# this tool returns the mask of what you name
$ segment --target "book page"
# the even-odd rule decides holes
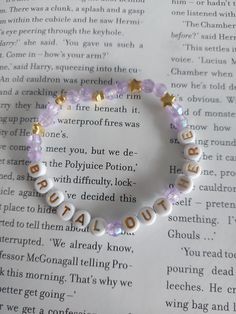
[[[1,63],[0,114],[0,297],[0,313],[75,314],[212,313],[236,313],[235,226],[236,222],[235,179],[235,120],[236,116],[235,53],[235,1],[166,1],[98,0],[62,1],[2,0],[0,7],[0,59]],[[50,99],[64,90],[92,87],[94,91],[122,80],[130,80],[134,78],[138,80],[148,79],[165,84],[182,105],[192,130],[196,131],[196,141],[203,149],[201,177],[194,181],[194,190],[174,205],[172,213],[167,217],[158,217],[152,226],[141,225],[137,232],[113,237],[106,235],[97,238],[86,229],[79,229],[73,223],[60,220],[55,209],[48,206],[44,196],[34,191],[34,179],[27,174],[27,138],[31,133],[31,128]],[[57,125],[47,128],[43,141],[43,160],[55,185],[76,208],[89,211],[92,217],[100,217],[109,222],[119,220],[127,213],[137,214],[141,208],[152,205],[174,183],[183,163],[183,148],[176,139],[176,131],[157,97],[149,94],[129,94],[111,101],[79,103],[73,111],[67,106],[62,107]]]

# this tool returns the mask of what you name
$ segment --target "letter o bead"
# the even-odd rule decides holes
[[[156,200],[153,206],[154,211],[159,215],[162,216],[168,216],[171,212],[173,207],[171,202],[168,199],[164,198],[160,198]]]
[[[53,190],[55,191],[49,191],[46,196],[46,202],[47,202],[49,206],[54,207],[56,207],[60,205],[64,200],[64,195],[61,191],[57,190]]]
[[[71,219],[75,211],[75,206],[72,204],[68,202],[63,202],[57,209],[57,214],[62,220],[67,221]]]
[[[148,225],[152,225],[156,220],[156,215],[155,211],[151,208],[150,207],[146,207],[144,208],[143,208],[139,211],[138,218],[141,222],[143,224]]]
[[[106,221],[104,219],[100,218],[95,218],[93,219],[92,219],[89,226],[89,230],[93,235],[100,236],[104,235],[106,231]]]
[[[135,232],[139,229],[140,225],[140,223],[137,217],[133,215],[127,215],[122,219],[122,223],[124,231],[129,232]]]
[[[89,223],[91,219],[91,216],[89,212],[84,210],[80,210],[76,211],[74,215],[72,220],[75,225],[82,229],[84,229]]]

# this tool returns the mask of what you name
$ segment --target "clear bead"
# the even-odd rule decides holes
[[[171,188],[170,188],[166,191],[165,196],[172,204],[174,204],[180,200],[181,195],[177,188],[175,187]]]
[[[106,233],[110,235],[110,236],[114,236],[115,237],[121,235],[123,231],[122,225],[120,221],[114,221],[116,222],[109,223],[106,227]]]

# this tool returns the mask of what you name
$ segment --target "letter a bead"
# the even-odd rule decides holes
[[[84,210],[78,210],[74,215],[72,220],[75,225],[82,229],[84,229],[89,223],[91,219],[91,216],[89,212]]]
[[[162,216],[166,216],[170,214],[172,210],[172,204],[168,199],[164,198],[160,198],[156,200],[153,206],[153,208],[158,215]]]
[[[57,190],[52,190],[54,191],[49,191],[46,196],[46,202],[47,202],[49,206],[54,207],[56,207],[60,205],[64,200],[64,195],[61,191]]]
[[[71,219],[75,211],[75,206],[72,204],[68,202],[63,202],[57,209],[57,214],[62,220],[67,221]]]
[[[156,220],[156,215],[155,211],[151,208],[150,207],[146,207],[144,208],[139,211],[138,218],[141,222],[142,223],[146,225],[152,225]]]
[[[31,177],[36,178],[37,178],[46,174],[47,167],[46,167],[44,163],[40,162],[37,162],[29,164],[28,168],[28,172]]]

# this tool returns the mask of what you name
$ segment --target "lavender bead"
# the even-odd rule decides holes
[[[181,196],[180,192],[174,187],[172,188],[170,188],[166,191],[165,196],[172,204],[174,204],[180,200],[180,196]]]
[[[118,95],[122,95],[127,93],[129,89],[129,83],[126,81],[118,81],[116,84],[117,89],[117,93]]]
[[[78,94],[81,100],[85,101],[92,100],[93,91],[92,88],[88,87],[83,87],[79,90],[79,94]]]
[[[106,233],[110,235],[110,236],[114,236],[115,237],[121,235],[123,231],[121,222],[119,221],[114,221],[116,222],[109,223],[106,227]]]
[[[167,112],[170,114],[174,116],[178,116],[183,115],[183,109],[181,105],[179,103],[175,102],[174,102],[170,108],[170,106],[166,107]]]
[[[103,91],[105,98],[106,98],[110,100],[111,100],[115,98],[116,98],[117,94],[117,87],[115,86],[108,86],[104,88]]]
[[[55,103],[52,102],[53,103],[49,102],[51,103],[48,103],[46,111],[47,111],[51,114],[49,115],[53,115],[55,116],[59,113],[60,109],[60,106]]]
[[[54,124],[55,116],[50,113],[50,112],[46,110],[47,111],[43,111],[40,115],[38,120],[40,124],[44,127],[47,127],[53,124]]]
[[[67,93],[67,98],[68,102],[72,105],[76,105],[80,100],[79,92],[75,90],[69,90]]]
[[[30,145],[30,150],[39,151],[42,149],[40,144],[38,143],[34,143],[33,141]]]
[[[154,96],[155,94],[158,97],[163,97],[166,92],[167,92],[167,88],[165,84],[160,83],[156,83],[153,89]]]
[[[155,84],[152,80],[148,79],[144,80],[143,80],[141,85],[142,91],[146,93],[150,93],[153,92],[153,91]]]
[[[187,127],[188,126],[188,122],[187,118],[183,115],[179,116],[173,116],[172,121],[173,124],[177,129],[179,131]]]
[[[30,146],[35,144],[39,144],[39,146],[42,142],[41,136],[37,134],[34,134],[30,135],[27,139],[27,144]]]
[[[27,155],[29,160],[32,162],[36,162],[41,160],[42,158],[42,152],[40,151],[35,151],[31,150],[29,151],[28,151]]]

